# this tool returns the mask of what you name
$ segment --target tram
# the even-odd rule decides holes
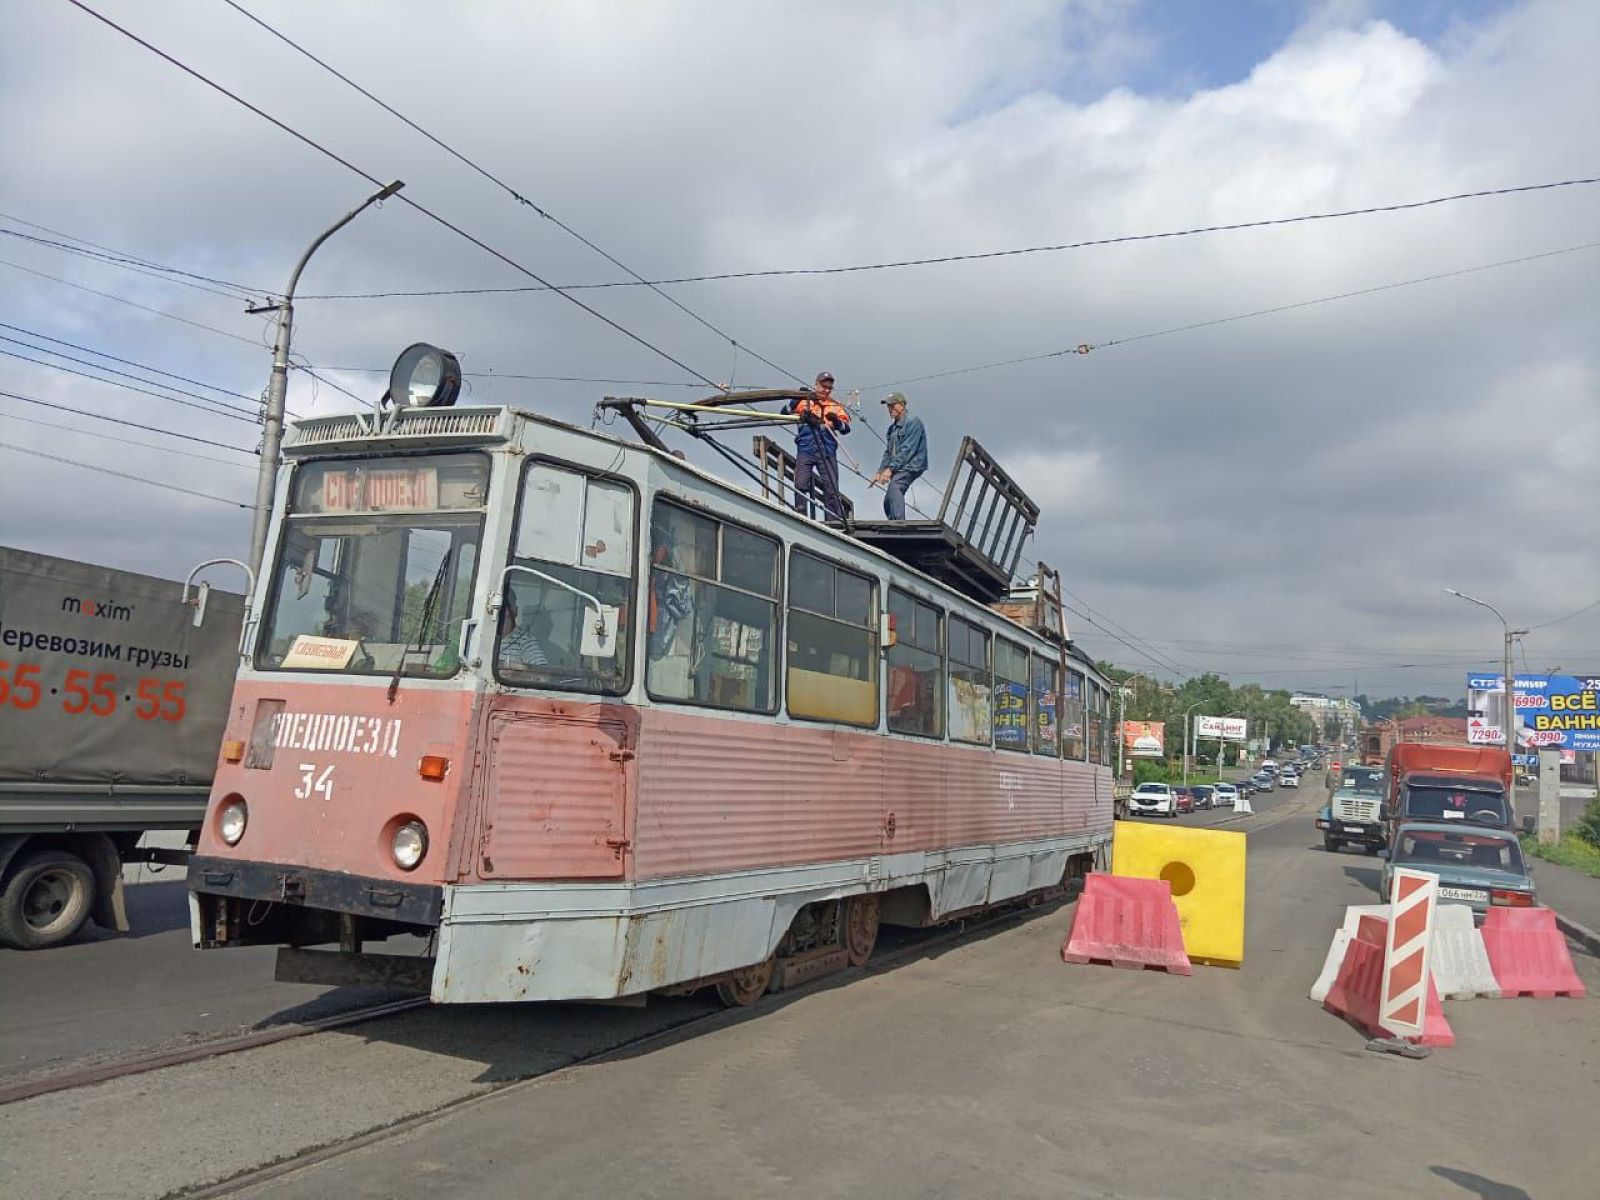
[[[193,939],[200,948],[277,945],[279,978],[410,985],[440,1003],[618,999],[711,986],[730,1005],[869,957],[881,923],[921,926],[1050,891],[1088,870],[1109,844],[1112,819],[1110,685],[1069,639],[992,602],[862,534],[803,516],[781,498],[735,485],[662,449],[513,408],[395,406],[382,412],[301,420],[287,430],[266,559],[252,599],[212,795],[189,877]],[[382,943],[405,934],[426,938],[424,953],[385,953]]]

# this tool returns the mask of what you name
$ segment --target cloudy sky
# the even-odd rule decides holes
[[[1600,671],[1600,608],[1564,619],[1600,597],[1592,497],[1600,447],[1600,186],[1579,185],[1369,215],[901,269],[677,284],[668,289],[706,325],[641,287],[576,293],[682,365],[664,359],[550,292],[312,300],[336,294],[520,287],[530,279],[397,201],[365,214],[319,253],[302,283],[294,349],[332,383],[374,399],[398,349],[417,339],[452,347],[475,376],[469,402],[513,403],[581,422],[608,391],[692,399],[694,377],[771,387],[830,368],[881,429],[880,396],[900,381],[931,432],[934,467],[911,499],[932,512],[961,436],[974,432],[1044,506],[1036,553],[1063,570],[1090,651],[1159,676],[1218,669],[1236,680],[1322,691],[1459,695],[1466,667],[1498,661],[1495,618],[1442,593],[1450,585],[1492,601],[1526,627],[1528,667]],[[241,4],[516,189],[526,207],[219,0],[86,0],[103,14],[414,199],[550,281],[599,284],[628,277],[539,214],[547,211],[646,277],[838,266],[1048,245],[1379,206],[1600,175],[1600,6],[1586,0],[1332,0],[816,3],[304,2],[241,0]],[[270,318],[246,315],[238,288],[138,269],[61,247],[134,257],[261,294],[279,289],[310,236],[374,190],[368,183],[62,0],[11,8],[0,52],[0,351],[0,543],[166,575],[247,545],[253,474],[253,412],[269,368]],[[353,408],[349,397],[296,372],[289,407],[302,415]],[[845,447],[870,471],[878,445],[860,425]],[[963,369],[1082,345],[1097,349],[961,374]],[[1380,287],[1381,291],[1258,316],[1246,314]],[[146,387],[133,393],[59,368]],[[650,383],[510,379],[517,374]]]

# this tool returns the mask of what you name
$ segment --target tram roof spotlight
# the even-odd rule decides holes
[[[425,343],[416,343],[405,349],[396,360],[391,370],[389,389],[385,400],[401,408],[446,407],[453,405],[459,394],[461,381],[460,365],[457,357],[445,350]]]

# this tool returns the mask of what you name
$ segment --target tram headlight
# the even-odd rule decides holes
[[[395,863],[400,869],[408,871],[415,869],[425,856],[428,848],[428,837],[425,825],[419,820],[410,820],[399,826],[394,833],[391,844],[391,850]]]
[[[218,813],[217,824],[218,832],[224,842],[230,846],[237,845],[244,835],[248,818],[247,805],[242,798],[236,797],[224,802]]]
[[[448,407],[454,403],[459,393],[462,377],[458,358],[449,352],[425,343],[415,343],[402,352],[392,366],[387,400],[399,408]]]

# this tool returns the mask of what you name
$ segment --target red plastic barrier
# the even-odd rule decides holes
[[[1100,963],[1128,969],[1157,969],[1188,976],[1193,971],[1184,947],[1178,914],[1168,881],[1092,873],[1087,876],[1083,892],[1077,904],[1071,933],[1061,952],[1065,963]]]
[[[1362,916],[1356,935],[1350,941],[1338,974],[1324,1002],[1325,1009],[1341,1017],[1371,1037],[1386,1038],[1391,1036],[1378,1022],[1379,999],[1382,986],[1385,935],[1387,923],[1382,917]],[[1449,1047],[1455,1044],[1454,1034],[1444,1015],[1435,985],[1430,977],[1426,1003],[1424,1033],[1418,1043],[1429,1046]]]
[[[1576,974],[1565,939],[1556,924],[1554,911],[1543,907],[1528,908],[1490,907],[1482,929],[1483,939],[1492,969],[1505,997],[1584,997],[1587,989]]]

